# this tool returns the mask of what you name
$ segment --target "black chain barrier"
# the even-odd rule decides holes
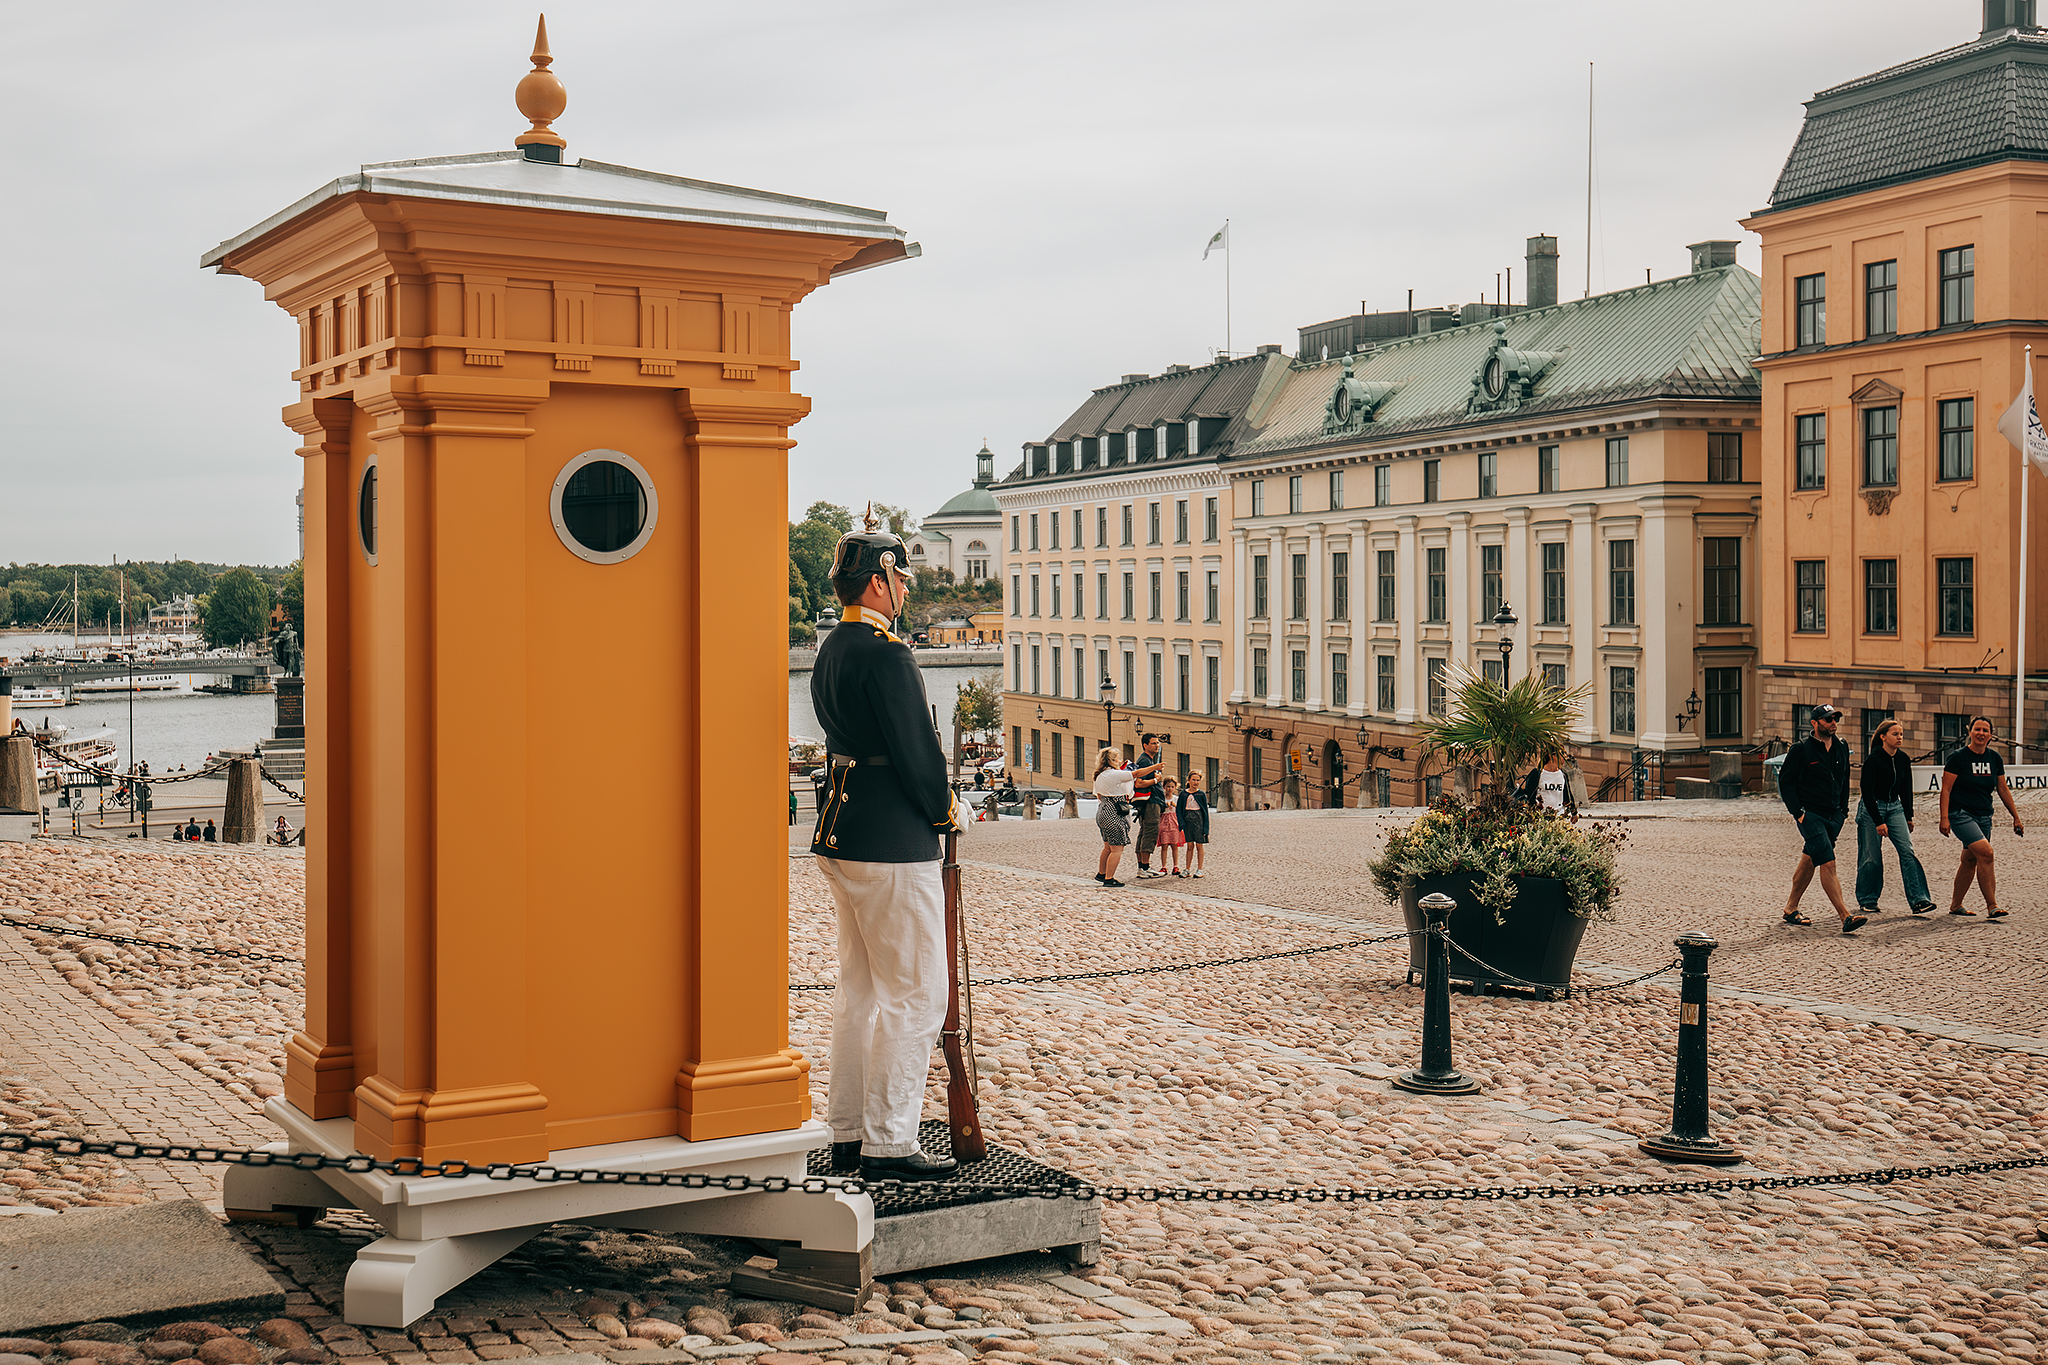
[[[1446,942],[1472,963],[1508,983],[1545,992],[1554,999],[1567,999],[1573,996],[1586,997],[1640,983],[1679,969],[1682,964],[1680,959],[1674,958],[1665,964],[1634,977],[1623,980],[1589,985],[1560,985],[1527,980],[1497,967],[1474,954],[1444,931]]]
[[[124,773],[89,763],[58,752],[51,742],[30,734],[34,746],[55,760],[69,767],[117,782],[150,786],[169,785],[224,773],[234,760],[223,760],[189,772],[161,776]],[[258,761],[263,780],[299,805],[304,803],[304,795],[290,791]]]
[[[1432,1201],[1484,1201],[1721,1193],[1851,1184],[1885,1186],[1900,1182],[2048,1167],[2048,1155],[1932,1166],[1897,1167],[1816,1175],[1739,1177],[1700,1181],[1607,1183],[1580,1185],[1448,1187],[1292,1187],[1208,1188],[1074,1184],[984,1183],[950,1180],[935,1188],[1017,1198],[1190,1203],[1366,1203]],[[883,1178],[814,1176],[799,1180],[777,1177],[560,1168],[542,1163],[427,1162],[419,1158],[378,1159],[360,1154],[338,1157],[316,1152],[283,1153],[192,1144],[160,1144],[41,1136],[15,1130],[0,1130],[0,1152],[48,1151],[60,1156],[101,1155],[122,1159],[287,1168],[304,1171],[331,1169],[357,1174],[379,1172],[404,1177],[456,1179],[479,1177],[493,1180],[743,1191],[826,1193],[891,1191],[910,1185],[929,1191],[934,1185]]]
[[[132,946],[148,947],[195,954],[287,963],[302,965],[300,956],[262,953],[244,950],[208,947],[147,939],[49,924],[40,921],[12,916],[0,915],[0,922],[21,928],[60,938],[76,937]]]

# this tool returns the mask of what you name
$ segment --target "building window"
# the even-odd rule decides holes
[[[1263,786],[1263,750],[1257,747],[1253,747],[1250,752],[1250,760],[1251,772],[1250,779],[1252,787],[1256,789]]]
[[[1010,752],[1021,758],[1025,751],[1024,749],[1023,730],[1021,726],[1012,726]]]
[[[1423,467],[1424,481],[1423,501],[1427,503],[1437,502],[1440,498],[1440,460],[1426,460]]]
[[[1163,656],[1157,652],[1149,653],[1149,706],[1155,710],[1163,708]]]
[[[1125,571],[1122,575],[1122,620],[1135,620],[1134,573]],[[1126,695],[1131,695],[1127,690]]]
[[[1332,653],[1331,658],[1331,706],[1336,707],[1348,706],[1348,656],[1344,653]]]
[[[1057,620],[1061,615],[1061,592],[1063,575],[1056,573],[1050,575],[1050,617]]]
[[[1122,652],[1123,695],[1128,699],[1133,699],[1137,696],[1135,666],[1135,653],[1127,650]]]
[[[1939,598],[1939,634],[1946,636],[1969,636],[1974,634],[1973,558],[1945,558],[1936,560]]]
[[[1376,709],[1383,712],[1393,712],[1396,708],[1396,661],[1394,655],[1376,655]]]
[[[1042,647],[1034,644],[1031,648],[1031,690],[1035,695],[1042,691]]]
[[[1563,689],[1567,686],[1566,666],[1558,663],[1545,663],[1540,666],[1544,686],[1548,688]]]
[[[1826,561],[1795,561],[1795,570],[1797,631],[1803,633],[1820,633],[1826,631]]]
[[[1429,775],[1424,781],[1424,794],[1426,803],[1433,806],[1441,800],[1443,795],[1443,775],[1439,773]]]
[[[1013,574],[1012,581],[1012,604],[1011,615],[1021,617],[1023,613],[1022,602],[1022,576]]]
[[[1863,413],[1864,429],[1865,485],[1895,486],[1898,480],[1897,437],[1898,408],[1892,406],[1868,408]]]
[[[1707,480],[1714,483],[1742,483],[1742,435],[1738,432],[1710,433],[1708,437],[1708,457]]]
[[[1801,347],[1826,344],[1826,278],[1824,273],[1799,277],[1795,281],[1796,331],[1795,346]]]
[[[1131,504],[1123,504],[1120,509],[1121,525],[1121,544],[1128,547],[1134,543],[1133,508]]]
[[[1072,547],[1079,550],[1084,544],[1084,516],[1083,509],[1076,507],[1072,513]]]
[[[1499,612],[1503,598],[1503,547],[1495,545],[1480,546],[1481,578],[1481,604],[1480,619],[1482,623],[1491,622]]]
[[[1265,489],[1263,480],[1254,480],[1251,484],[1251,513],[1254,517],[1265,515]]]
[[[1543,615],[1542,619],[1544,624],[1558,624],[1566,621],[1565,545],[1560,541],[1542,544]]]
[[[1109,577],[1107,573],[1098,573],[1097,578],[1097,618],[1105,620],[1109,618]]]
[[[1890,337],[1897,333],[1897,260],[1891,260],[1865,265],[1866,300],[1865,315],[1866,338]]]
[[[1552,445],[1538,447],[1539,480],[1539,493],[1554,493],[1560,491],[1560,447]]]
[[[1148,505],[1148,543],[1154,545],[1161,544],[1161,520],[1160,503],[1151,501]]]
[[[1205,656],[1206,708],[1207,714],[1214,715],[1221,714],[1220,668],[1220,657],[1216,655]]]
[[[1703,544],[1703,583],[1702,622],[1708,625],[1738,625],[1742,621],[1741,567],[1741,541],[1739,537],[1707,537]]]
[[[1939,256],[1941,309],[1940,324],[1944,326],[1974,321],[1974,245],[1941,251]]]
[[[1803,490],[1824,488],[1826,475],[1826,435],[1827,419],[1824,413],[1803,414],[1796,418],[1797,487]]]
[[[1162,596],[1161,571],[1152,571],[1148,573],[1149,588],[1148,599],[1149,619],[1157,621],[1162,619]]]
[[[1443,548],[1428,548],[1426,552],[1426,564],[1427,622],[1436,623],[1446,622],[1448,618],[1447,579],[1447,550]]]
[[[1204,539],[1209,542],[1216,542],[1219,537],[1218,514],[1218,501],[1214,496],[1204,499]]]
[[[1610,731],[1617,734],[1635,734],[1637,729],[1636,708],[1636,670],[1632,667],[1610,667]]]
[[[1962,481],[1974,478],[1974,399],[1943,400],[1939,405],[1940,439],[1939,478],[1944,481]]]
[[[1040,549],[1040,519],[1039,514],[1031,514],[1029,518],[1029,548],[1034,551]]]
[[[1349,556],[1347,552],[1334,552],[1331,557],[1331,604],[1330,615],[1332,619],[1344,619],[1349,617],[1349,578],[1348,574]]]
[[[1302,476],[1290,476],[1288,480],[1288,512],[1297,514],[1303,511],[1303,503]]]
[[[1306,651],[1290,651],[1290,700],[1296,704],[1304,703],[1306,699],[1307,680]]]
[[[1051,646],[1050,651],[1050,695],[1057,697],[1063,695],[1064,673],[1064,649],[1059,646]]]
[[[1610,488],[1626,487],[1629,483],[1629,439],[1624,436],[1607,438],[1606,443],[1606,486]]]
[[[1268,651],[1264,648],[1255,648],[1252,652],[1252,685],[1253,696],[1262,700],[1269,694]]]
[[[1041,770],[1041,732],[1035,728],[1030,731],[1029,761],[1031,771],[1036,772]]]
[[[1191,710],[1191,676],[1192,660],[1190,656],[1185,654],[1176,654],[1176,691],[1177,709],[1182,712]]]
[[[1096,655],[1098,676],[1105,684],[1110,678],[1110,658],[1108,650],[1098,650]],[[1100,747],[1106,747],[1109,742],[1105,739]],[[1098,700],[1102,694],[1098,684]]]
[[[1378,464],[1373,467],[1374,495],[1374,506],[1391,506],[1391,466],[1386,464]]]
[[[1291,619],[1307,619],[1308,582],[1308,558],[1304,553],[1290,556],[1291,578]]]
[[[1211,570],[1205,572],[1205,602],[1206,608],[1205,621],[1212,622],[1220,622],[1220,571]]]
[[[1022,659],[1022,646],[1012,644],[1012,690],[1020,692],[1024,690],[1024,681]]]
[[[1377,601],[1376,620],[1389,622],[1397,620],[1396,594],[1395,550],[1379,550],[1377,554],[1376,593]]]
[[[1506,665],[1505,660],[1498,658],[1483,657],[1480,662],[1481,676],[1487,681],[1504,686],[1506,682]]]
[[[1252,617],[1265,619],[1269,614],[1269,592],[1268,555],[1252,556]]]
[[[1329,509],[1341,511],[1344,507],[1344,472],[1340,470],[1332,470],[1329,474]]]
[[[1031,608],[1030,615],[1037,618],[1040,614],[1041,601],[1040,592],[1040,576],[1033,573],[1030,577],[1030,600]]]
[[[1861,708],[1861,746],[1864,753],[1869,753],[1872,739],[1880,725],[1894,718],[1894,713],[1891,709],[1871,708]]]
[[[1098,505],[1096,509],[1096,547],[1108,547],[1108,505]]]
[[[1214,791],[1217,787],[1220,777],[1220,766],[1218,757],[1210,756],[1205,759],[1205,786],[1207,790]],[[1216,709],[1212,706],[1211,713],[1216,713]]]
[[[1048,548],[1054,550],[1061,549],[1061,514],[1055,512],[1048,515]]]
[[[1609,624],[1615,626],[1632,626],[1636,624],[1635,609],[1635,542],[1631,540],[1615,540],[1609,542],[1610,557],[1610,599]]]
[[[1865,562],[1866,633],[1877,635],[1895,635],[1898,630],[1897,602],[1898,580],[1896,559],[1873,559]]]
[[[1177,604],[1177,620],[1186,621],[1191,620],[1190,611],[1191,604],[1190,593],[1190,573],[1186,571],[1177,571],[1176,576]]]
[[[1742,671],[1741,667],[1710,667],[1705,670],[1705,737],[1709,739],[1725,739],[1738,738],[1743,734]]]
[[[1479,482],[1478,495],[1483,498],[1489,498],[1497,495],[1497,467],[1498,455],[1494,452],[1484,452],[1479,455]]]
[[[1440,658],[1431,658],[1426,661],[1428,708],[1430,716],[1440,716],[1447,714],[1447,660]]]
[[[1013,553],[1021,552],[1020,537],[1020,530],[1021,518],[1017,514],[1010,517],[1011,543],[1011,549]]]
[[[1965,746],[1970,716],[1958,713],[1937,713],[1935,717],[1935,735],[1936,745],[1934,759],[1937,763],[1942,762],[1956,750]]]
[[[1189,538],[1188,503],[1184,498],[1175,502],[1175,513],[1176,543],[1187,543]]]

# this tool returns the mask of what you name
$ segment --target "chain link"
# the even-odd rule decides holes
[[[48,924],[41,921],[0,914],[0,923],[59,938],[84,938],[124,945],[154,948],[202,955],[227,957],[302,965],[302,959],[295,955],[282,955],[175,943]]]
[[[1275,960],[1304,957],[1404,939],[1426,932],[1405,930],[1382,936],[1357,939],[1329,945],[1220,959],[1129,968],[1023,977],[974,979],[972,986],[1032,985],[1173,973]],[[835,990],[836,982],[792,984],[791,992]]]
[[[305,799],[302,793],[296,793],[284,786],[282,782],[272,776],[267,767],[261,767],[261,773],[264,781],[297,804],[305,805]]]
[[[1932,1166],[1900,1167],[1800,1176],[1763,1176],[1691,1181],[1572,1185],[1449,1187],[1281,1187],[1219,1188],[1095,1185],[1077,1179],[1069,1183],[981,1183],[951,1179],[938,1188],[997,1197],[1183,1203],[1351,1203],[1573,1199],[1642,1195],[1713,1194],[1835,1185],[1889,1185],[1900,1182],[2048,1167],[2048,1155]],[[926,1191],[934,1186],[886,1178],[813,1176],[798,1180],[782,1177],[558,1168],[544,1163],[427,1162],[419,1158],[378,1159],[362,1154],[338,1157],[316,1152],[281,1153],[203,1145],[43,1137],[15,1130],[0,1130],[0,1152],[47,1151],[63,1156],[102,1155],[123,1159],[288,1168],[307,1172],[330,1169],[356,1174],[383,1173],[404,1177],[456,1179],[476,1177],[556,1183],[811,1193],[888,1191],[911,1185]]]
[[[1586,986],[1536,982],[1521,978],[1487,962],[1450,937],[1447,929],[1420,932],[1441,932],[1449,946],[1454,948],[1470,962],[1508,983],[1546,992],[1554,999],[1567,999],[1573,996],[1586,997],[1640,983],[1680,968],[1683,963],[1677,957],[1663,965],[1630,979]]]

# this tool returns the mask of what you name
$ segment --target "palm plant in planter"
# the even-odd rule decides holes
[[[1424,723],[1425,759],[1470,768],[1481,778],[1477,798],[1444,797],[1392,837],[1368,871],[1389,902],[1399,901],[1410,929],[1427,927],[1416,902],[1438,890],[1458,903],[1450,919],[1451,949],[1451,976],[1487,984],[1534,984],[1562,990],[1589,921],[1611,919],[1620,884],[1615,851],[1627,835],[1621,828],[1580,822],[1515,799],[1515,776],[1550,753],[1564,753],[1571,725],[1590,690],[1548,686],[1534,673],[1509,686],[1461,668],[1454,669],[1445,714]],[[1423,944],[1411,938],[1410,981],[1423,969]]]

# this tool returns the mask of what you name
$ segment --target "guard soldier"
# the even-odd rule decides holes
[[[828,737],[827,782],[811,849],[836,901],[840,970],[834,1010],[828,1107],[835,1169],[907,1180],[929,1180],[953,1173],[956,1161],[921,1151],[919,1126],[930,1058],[944,1020],[949,994],[940,844],[944,831],[960,827],[943,755],[928,712],[921,675],[909,648],[890,631],[909,591],[908,551],[899,537],[879,530],[870,507],[864,532],[846,534],[836,548],[831,582],[843,609],[841,621],[820,646],[812,677],[813,708]]]

